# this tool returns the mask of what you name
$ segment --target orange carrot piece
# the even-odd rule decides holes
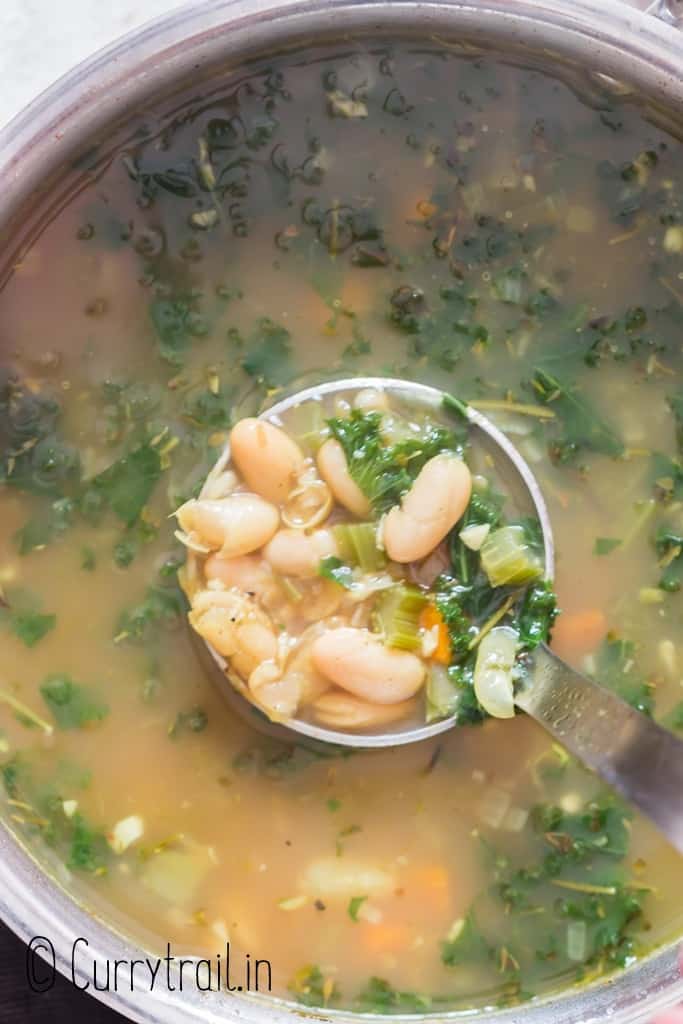
[[[431,631],[435,626],[438,627],[438,637],[437,646],[430,656],[431,659],[443,665],[449,665],[451,658],[451,651],[450,640],[448,630],[441,614],[434,604],[428,604],[423,610],[420,617],[420,626],[426,631]]]
[[[599,609],[587,609],[581,612],[560,614],[554,627],[551,647],[563,658],[572,659],[593,652],[607,633],[607,624],[605,614]]]
[[[404,924],[395,924],[381,923],[375,924],[363,923],[361,937],[364,948],[371,952],[376,953],[398,952],[407,949],[414,935],[413,929]]]

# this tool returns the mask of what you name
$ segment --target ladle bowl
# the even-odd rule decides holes
[[[595,681],[577,672],[553,653],[547,645],[541,644],[533,653],[522,657],[514,704],[535,719],[579,759],[649,817],[683,854],[683,742]],[[535,515],[542,531],[545,579],[552,580],[554,571],[554,540],[545,500],[531,469],[508,437],[474,406],[461,402],[437,388],[401,379],[366,377],[331,381],[288,394],[261,412],[260,418],[283,427],[283,418],[305,403],[351,399],[366,388],[381,391],[416,411],[427,411],[435,421],[452,426],[454,417],[468,423],[471,445],[483,447],[517,509]],[[393,747],[428,740],[455,727],[454,717],[422,724],[407,720],[376,731],[343,731],[324,727],[299,716],[274,724],[247,699],[245,686],[231,680],[228,661],[209,644],[205,643],[215,667],[214,675],[225,697],[236,711],[266,733],[286,740],[296,733],[319,742],[366,749]],[[230,447],[228,442],[207,480],[207,485],[230,465]]]

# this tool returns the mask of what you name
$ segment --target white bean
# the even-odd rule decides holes
[[[355,516],[361,519],[367,518],[371,511],[371,504],[352,478],[349,472],[345,454],[341,445],[336,439],[328,439],[320,448],[317,457],[318,470],[332,492],[336,500]]]
[[[454,454],[442,453],[432,458],[424,465],[400,506],[394,506],[386,516],[383,526],[383,542],[388,556],[394,561],[404,564],[424,558],[442,541],[462,516],[468,504],[471,493],[471,476],[468,466]]]
[[[215,500],[192,499],[175,512],[180,525],[187,534],[213,550],[220,550],[222,555],[228,558],[244,555],[254,551],[266,544],[274,536],[279,524],[279,513],[275,506],[265,501],[257,495],[246,493],[235,493],[223,499]]]
[[[204,590],[195,595],[189,616],[190,623],[197,633],[209,642],[219,653],[230,661],[231,666],[243,679],[248,680],[259,664],[276,659],[278,651],[277,637],[270,619],[253,600],[235,590],[221,591]]]
[[[377,411],[385,412],[389,410],[389,402],[385,391],[374,388],[366,388],[359,391],[354,400],[354,408],[364,412]]]
[[[207,581],[218,580],[228,588],[237,588],[245,593],[259,596],[273,584],[273,577],[268,564],[257,555],[251,554],[228,558],[219,553],[214,553],[207,558],[203,568]]]
[[[281,668],[274,661],[266,661],[258,665],[249,676],[248,687],[250,693],[254,700],[268,716],[272,721],[281,721],[289,719],[296,713],[301,697],[301,689],[300,682],[297,678],[283,676]]]
[[[392,704],[378,704],[363,700],[339,689],[335,689],[323,694],[314,701],[311,707],[317,721],[326,726],[336,729],[358,729],[383,726],[410,716],[416,709],[416,701],[412,699]]]
[[[282,575],[304,578],[311,578],[317,576],[320,560],[326,557],[337,554],[337,547],[332,532],[325,529],[317,530],[309,534],[297,529],[282,529],[275,534],[265,548],[264,555],[274,571]]]
[[[303,454],[296,443],[282,430],[270,423],[254,418],[245,418],[236,424],[230,435],[230,450],[232,460],[242,478],[250,489],[275,505],[282,503],[296,484],[305,462]]]
[[[338,686],[364,700],[379,704],[393,704],[404,701],[415,695],[423,684],[425,676],[425,667],[420,658],[410,652],[385,647],[380,639],[366,630],[349,627],[342,627],[326,631],[312,645],[312,663],[319,672]]]

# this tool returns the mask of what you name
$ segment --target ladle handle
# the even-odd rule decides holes
[[[545,728],[569,751],[633,804],[659,828],[679,852],[683,854],[683,741],[619,698],[611,691],[572,669],[546,646],[542,644],[529,660],[526,677],[516,699],[516,704]]]

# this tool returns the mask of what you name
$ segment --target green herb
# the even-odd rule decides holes
[[[675,433],[676,441],[679,451],[683,453],[683,392],[674,396],[670,396],[667,400],[673,414],[675,423]]]
[[[622,540],[618,538],[598,537],[595,541],[593,553],[598,556],[604,556],[609,554],[622,544]]]
[[[595,677],[597,681],[611,689],[624,700],[639,711],[651,716],[654,706],[654,698],[653,687],[639,673],[636,662],[636,648],[632,642],[622,639],[612,634],[608,634],[597,653],[595,661]]]
[[[20,555],[25,555],[34,550],[38,550],[43,548],[72,525],[76,504],[73,498],[58,498],[52,502],[45,513],[29,520],[18,530],[13,539]]]
[[[669,728],[678,731],[683,731],[683,701],[681,701],[669,714],[664,720],[664,724]]]
[[[452,967],[486,958],[490,952],[490,947],[477,927],[472,911],[465,917],[455,923],[446,939],[441,945],[441,960],[447,966]]]
[[[519,634],[519,645],[526,650],[532,650],[542,642],[548,642],[552,629],[553,624],[558,614],[556,596],[549,581],[541,581],[528,588],[525,593],[516,615],[515,626]]]
[[[331,813],[335,813],[337,811],[341,808],[342,804],[341,800],[335,797],[327,799],[326,804],[327,808]]]
[[[421,438],[411,438],[391,444],[385,444],[381,435],[381,414],[374,412],[365,413],[354,409],[349,418],[332,418],[327,421],[330,431],[343,448],[351,476],[370,501],[376,514],[381,514],[399,503],[426,462],[440,452],[451,451],[462,454],[465,437],[439,426],[430,426]]]
[[[186,712],[179,712],[176,717],[168,732],[169,737],[174,740],[178,738],[185,731],[196,733],[202,732],[206,727],[208,723],[208,717],[205,711],[199,707],[195,707]]]
[[[358,920],[358,913],[362,904],[369,898],[365,895],[363,896],[357,896],[350,899],[347,910],[348,914],[352,921],[357,922]]]
[[[173,366],[182,366],[186,354],[194,339],[205,336],[208,332],[208,327],[204,319],[196,309],[196,301],[183,298],[171,299],[159,298],[153,301],[150,307],[150,315],[157,337],[158,350],[163,359]]]
[[[655,534],[654,543],[662,572],[658,584],[661,589],[668,592],[676,592],[680,589],[683,576],[683,536],[676,530],[664,525],[660,525]]]
[[[40,691],[58,726],[62,729],[82,728],[92,723],[103,720],[107,715],[109,708],[92,687],[76,684],[68,675],[54,674],[47,677]]]
[[[340,998],[340,993],[335,983],[326,981],[319,967],[315,965],[307,965],[298,971],[288,985],[288,989],[302,1005],[313,1007],[324,1007]]]
[[[335,841],[335,848],[336,856],[342,856],[344,852],[344,840],[352,835],[356,834],[362,830],[361,826],[356,824],[352,824],[340,830]]]
[[[154,584],[148,587],[144,598],[140,603],[122,612],[118,621],[115,638],[116,642],[127,641],[135,642],[152,637],[163,627],[174,627],[184,614],[186,606],[184,596],[179,587]]]
[[[96,556],[94,550],[90,547],[86,546],[81,549],[81,568],[85,571],[94,571],[96,564]]]
[[[56,614],[41,612],[39,599],[31,593],[17,588],[11,591],[5,596],[3,605],[0,609],[0,622],[5,622],[9,628],[27,647],[32,648],[43,639],[45,635],[56,626]]]
[[[541,369],[537,368],[534,373],[532,384],[536,398],[540,402],[551,406],[564,430],[563,435],[551,441],[550,452],[555,461],[562,463],[570,461],[583,449],[615,457],[622,455],[624,448],[623,443],[613,428],[599,416],[576,386],[570,386]]]
[[[148,501],[161,474],[161,459],[158,450],[150,445],[143,445],[117,461],[89,482],[83,501],[88,505],[109,506],[118,518],[130,527],[135,523]]]
[[[432,1008],[432,997],[409,991],[398,991],[386,980],[373,976],[355,1000],[356,1009],[360,1012],[385,1014],[398,1013],[412,1013],[425,1014]]]
[[[353,571],[350,566],[346,565],[337,556],[327,556],[320,561],[318,569],[318,574],[322,577],[328,579],[346,589],[352,589],[354,582]]]
[[[289,331],[267,318],[262,318],[247,344],[247,354],[241,364],[247,373],[269,388],[280,386],[291,376],[291,344]]]
[[[63,806],[64,795],[57,787],[65,786],[82,789],[89,782],[88,776],[62,761],[57,767],[57,772],[51,771],[47,782],[36,779],[31,768],[20,757],[16,756],[2,766],[2,777],[8,796],[22,803],[21,816],[26,828],[39,833],[44,842],[63,856],[68,869],[98,875],[104,874],[111,857],[111,851],[103,830],[95,827],[79,812],[70,817],[65,814]]]

